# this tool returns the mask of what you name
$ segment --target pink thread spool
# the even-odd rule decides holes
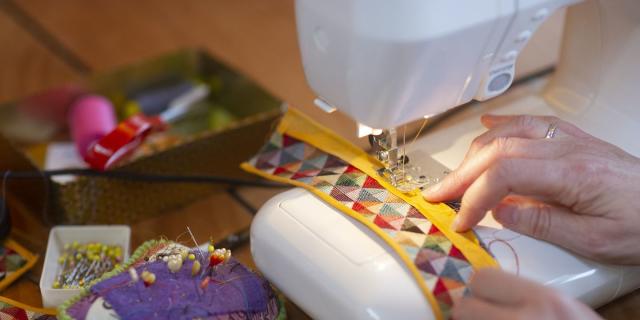
[[[72,138],[75,143],[78,153],[84,158],[90,145],[110,132],[118,125],[111,101],[99,95],[86,95],[76,100],[69,110],[68,118]]]

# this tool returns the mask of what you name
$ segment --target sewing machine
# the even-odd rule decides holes
[[[472,100],[483,101],[504,93],[513,81],[516,58],[531,36],[545,19],[556,10],[568,6],[562,52],[552,79],[538,92],[511,91],[503,96],[467,108],[416,141],[409,153],[410,163],[436,178],[459,164],[473,138],[483,132],[478,119],[481,113],[555,115],[574,123],[589,133],[617,145],[636,156],[640,156],[640,108],[636,107],[640,92],[636,87],[640,80],[640,2],[633,0],[518,0],[457,1],[421,0],[392,1],[382,0],[296,0],[297,26],[305,73],[309,84],[318,96],[316,104],[327,111],[338,109],[357,121],[374,136],[371,140],[386,168],[385,177],[400,186],[404,176],[397,176],[394,166],[403,159],[398,156],[394,128],[410,121],[438,114]],[[278,195],[265,204],[254,220],[251,232],[252,253],[259,270],[292,300],[314,318],[361,319],[433,319],[433,314],[415,282],[402,263],[384,243],[368,229],[303,189],[295,189]],[[598,307],[640,286],[640,268],[598,264],[550,244],[503,229],[489,214],[475,230],[484,243],[500,240],[489,249],[503,269],[558,289],[594,307]]]

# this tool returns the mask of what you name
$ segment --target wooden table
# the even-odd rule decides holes
[[[188,0],[184,1],[160,0],[116,1],[108,0],[0,0],[0,101],[18,98],[58,83],[80,79],[89,74],[137,62],[186,47],[200,47],[246,74],[275,95],[298,107],[345,136],[352,137],[356,126],[342,115],[327,115],[311,105],[313,96],[303,76],[297,44],[292,0],[240,0],[234,1]],[[193,229],[199,241],[206,241],[210,236],[217,237],[247,227],[251,219],[250,212],[228,193],[221,191],[184,208],[133,224],[132,246],[136,246],[148,239],[163,236],[172,239],[183,233],[187,225]],[[21,205],[10,200],[16,236],[21,243],[43,256],[46,244],[48,228],[40,223],[35,213],[27,212]],[[1,294],[37,307],[41,304],[38,282],[42,261],[34,270]],[[635,293],[607,305],[599,310],[603,316],[612,319],[636,318],[640,316],[639,294]],[[252,207],[259,207],[278,191],[244,188],[238,192]],[[247,245],[234,252],[241,261],[254,267]],[[309,317],[290,303],[288,310],[292,319],[305,319]]]

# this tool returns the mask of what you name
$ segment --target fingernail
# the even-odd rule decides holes
[[[438,182],[438,183],[429,187],[425,190],[425,193],[428,195],[432,195],[438,192],[441,188],[442,183],[440,182]]]
[[[453,221],[451,225],[451,227],[454,231],[459,232],[460,218],[460,216],[456,216]]]
[[[512,205],[502,203],[492,210],[494,217],[497,221],[504,225],[512,225],[515,221],[514,217],[516,209],[516,207]]]

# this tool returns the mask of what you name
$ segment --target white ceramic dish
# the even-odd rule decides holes
[[[72,297],[80,293],[81,289],[53,289],[52,286],[60,267],[58,263],[58,259],[63,250],[64,244],[76,241],[80,243],[99,242],[111,245],[118,245],[122,247],[123,257],[124,261],[129,258],[130,241],[131,231],[130,227],[125,225],[97,225],[93,226],[59,226],[55,227],[50,231],[44,263],[43,270],[39,284],[42,297],[43,306],[49,308],[56,307]]]

